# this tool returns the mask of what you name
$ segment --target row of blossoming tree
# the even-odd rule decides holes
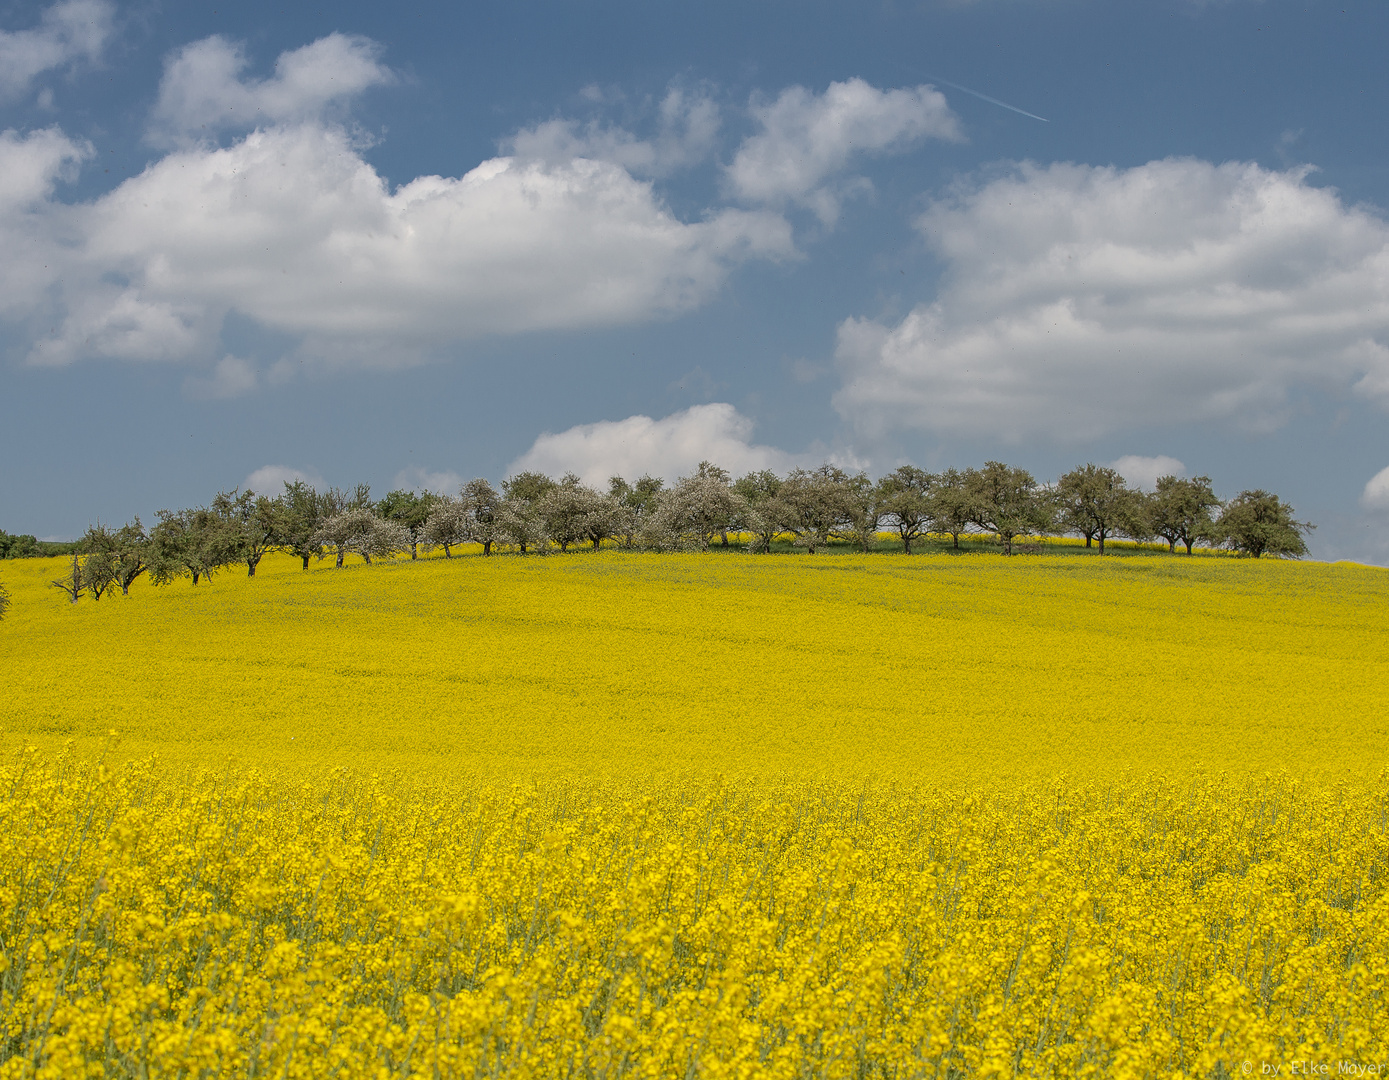
[[[751,552],[767,553],[788,539],[811,554],[835,543],[870,552],[888,532],[907,554],[929,535],[959,550],[961,537],[992,540],[1012,555],[1019,539],[1074,534],[1103,554],[1109,538],[1166,542],[1169,552],[1198,545],[1224,548],[1251,556],[1302,556],[1310,524],[1295,520],[1293,509],[1269,491],[1245,491],[1226,502],[1216,497],[1209,478],[1161,477],[1152,493],[1135,489],[1114,469],[1086,463],[1044,486],[1026,470],[991,461],[982,467],[931,473],[907,464],[875,481],[829,464],[781,476],[767,469],[735,478],[708,461],[667,487],[659,478],[611,479],[606,491],[586,485],[572,473],[558,480],[536,472],[514,474],[498,488],[477,478],[452,495],[395,490],[374,503],[367,486],[319,492],[303,482],[287,483],[277,497],[243,490],[220,493],[208,506],[161,513],[148,531],[138,519],[116,530],[97,524],[84,536],[69,575],[54,583],[74,599],[118,588],[124,593],[143,574],[158,584],[189,576],[194,584],[222,568],[244,564],[252,577],[265,553],[280,549],[309,562],[332,555],[340,568],[348,554],[365,559],[440,549],[449,558],[460,545],[481,545],[482,554],[563,552],[584,545],[663,551],[729,547],[733,536]]]

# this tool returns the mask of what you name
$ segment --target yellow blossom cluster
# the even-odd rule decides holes
[[[1004,792],[739,783],[569,784],[498,791],[465,786],[403,796],[342,772],[313,783],[236,773],[170,780],[144,762],[114,768],[20,754],[0,769],[0,907],[5,915],[0,981],[0,1077],[159,1076],[564,1076],[701,1077],[1206,1076],[1246,1061],[1383,1060],[1389,1052],[1389,797],[1307,789],[1287,778],[1239,787],[1223,777],[1024,786]]]
[[[46,1077],[1204,1077],[1313,1064],[1389,1073],[1389,574],[1373,568],[1166,557],[628,555],[609,551],[561,557],[464,557],[334,569],[268,556],[254,580],[230,574],[71,605],[45,584],[62,566],[24,559],[3,567],[14,600],[0,637],[0,1080]]]
[[[198,585],[136,583],[130,594],[71,604],[45,583],[62,569],[61,560],[10,560],[3,571],[15,604],[0,627],[0,661],[10,687],[0,698],[0,747],[27,743],[53,754],[68,739],[94,753],[111,727],[122,732],[122,754],[196,766],[212,762],[303,770],[346,766],[413,778],[463,774],[492,784],[547,777],[705,774],[890,778],[971,783],[1208,767],[1247,777],[1287,769],[1317,781],[1370,780],[1389,759],[1389,573],[1374,567],[1167,556],[1107,557],[641,554],[606,551],[549,557],[460,557],[334,569],[330,560],[303,572],[293,557],[267,555],[253,580],[231,570]]]

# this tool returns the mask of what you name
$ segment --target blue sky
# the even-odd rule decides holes
[[[879,473],[907,460],[934,468],[1003,459],[1049,479],[1082,461],[1117,463],[1138,484],[1165,470],[1212,477],[1218,494],[1269,487],[1317,524],[1314,555],[1389,564],[1389,81],[1382,72],[1389,11],[1383,4],[1024,2],[410,5],[167,5],[67,0],[0,5],[0,348],[4,356],[0,528],[52,537],[210,499],[217,490],[303,475],[318,484],[443,487],[528,466],[598,478],[648,468],[673,478],[707,456],[736,472],[833,461]]]

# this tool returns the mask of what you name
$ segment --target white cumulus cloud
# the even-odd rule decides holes
[[[1366,483],[1360,499],[1361,506],[1366,510],[1384,512],[1389,510],[1389,466],[1379,472]]]
[[[342,104],[370,87],[389,82],[393,75],[378,61],[380,47],[369,39],[333,33],[298,49],[280,54],[272,77],[259,80],[243,77],[249,62],[240,45],[216,35],[184,46],[168,59],[146,137],[153,145],[174,146],[191,139],[208,139],[221,131],[300,121],[321,117],[328,108]]]
[[[273,497],[278,496],[283,490],[283,485],[287,483],[302,482],[319,491],[325,490],[327,486],[321,475],[314,469],[301,469],[283,465],[267,465],[247,475],[241,489]]]
[[[50,287],[60,277],[59,264],[65,255],[49,209],[58,182],[75,178],[79,164],[93,154],[90,146],[70,139],[55,127],[21,135],[12,130],[0,132],[0,247],[6,254],[0,261],[0,317],[18,320],[38,318]]]
[[[1031,437],[1078,441],[1141,426],[1205,421],[1267,431],[1284,422],[1290,393],[1302,387],[1344,387],[1389,406],[1389,224],[1374,210],[1344,204],[1334,191],[1309,185],[1306,170],[1272,171],[1250,164],[1169,159],[1131,168],[1024,164],[937,202],[920,219],[921,232],[946,266],[937,296],[894,324],[853,317],[839,327],[837,358],[843,382],[835,407],[862,432],[911,429],[1016,442]]]
[[[1131,485],[1145,491],[1155,491],[1157,480],[1164,476],[1183,477],[1186,472],[1186,467],[1180,460],[1166,455],[1147,456],[1135,455],[1125,455],[1109,464],[1116,471]]]
[[[24,94],[39,75],[81,61],[97,61],[113,30],[115,5],[107,0],[64,0],[46,9],[37,28],[14,31],[0,31],[0,101],[14,99]]]
[[[77,165],[93,154],[90,144],[74,142],[55,127],[34,131],[22,136],[12,129],[0,133],[0,215],[9,215],[30,210],[51,196],[58,180],[75,178]]]
[[[222,319],[231,311],[302,339],[304,354],[340,363],[389,368],[416,361],[434,347],[482,335],[615,325],[671,316],[698,306],[720,288],[732,268],[746,259],[793,257],[789,224],[776,213],[726,209],[689,224],[675,217],[647,184],[611,162],[577,159],[558,164],[492,158],[460,178],[423,176],[392,190],[337,127],[308,123],[259,130],[225,148],[193,146],[169,154],[94,202],[70,207],[50,201],[16,215],[0,213],[0,242],[16,256],[5,271],[25,280],[30,307],[51,306],[29,361],[56,366],[86,357],[212,362]],[[78,148],[26,146],[31,156],[46,155],[48,181],[29,181],[25,190],[39,193]]]
[[[609,477],[619,475],[631,481],[646,473],[670,481],[693,472],[701,461],[708,460],[736,475],[768,468],[783,473],[793,468],[818,465],[825,457],[789,453],[774,447],[751,442],[755,423],[728,403],[698,405],[660,419],[637,415],[621,420],[580,425],[559,433],[545,433],[538,438],[529,450],[510,465],[509,474],[531,469],[557,477],[572,470],[587,484],[605,488]],[[851,466],[858,464],[853,458],[829,456]]]
[[[403,489],[421,493],[428,492],[441,495],[456,495],[465,482],[464,478],[459,474],[448,470],[432,471],[420,466],[412,466],[401,470],[395,475],[392,485],[393,489]]]
[[[753,101],[751,111],[761,130],[743,141],[725,175],[730,192],[745,202],[772,205],[794,203],[810,207],[827,225],[837,218],[840,200],[846,191],[869,184],[864,178],[833,182],[859,155],[902,151],[929,137],[957,141],[961,136],[957,121],[941,93],[929,85],[883,91],[858,78],[832,83],[822,95],[800,86],[787,87],[774,101]]]

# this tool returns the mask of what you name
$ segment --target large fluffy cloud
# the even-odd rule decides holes
[[[332,113],[365,88],[390,79],[371,41],[334,34],[279,57],[272,78],[251,80],[239,47],[214,37],[179,50],[167,66],[150,130],[152,140],[178,147],[101,198],[74,206],[57,200],[54,189],[92,150],[57,131],[0,134],[0,244],[8,254],[0,273],[0,315],[25,326],[20,335],[32,364],[61,365],[92,356],[138,361],[194,361],[201,369],[186,384],[194,396],[225,397],[256,387],[261,377],[250,360],[225,355],[219,332],[230,312],[299,341],[299,358],[389,368],[416,361],[449,344],[484,335],[628,324],[682,313],[707,300],[741,261],[795,256],[789,223],[773,211],[724,208],[689,222],[676,217],[652,187],[629,170],[658,174],[686,156],[705,153],[718,117],[706,99],[673,90],[660,105],[662,132],[653,142],[597,153],[603,132],[525,132],[514,141],[523,152],[485,161],[461,177],[423,176],[392,189]],[[221,148],[212,137],[223,128],[256,128]]]
[[[537,438],[532,447],[512,464],[509,471],[536,470],[555,476],[573,471],[587,484],[606,487],[608,478],[618,474],[632,481],[645,472],[671,481],[692,472],[701,461],[708,460],[736,474],[769,468],[781,472],[799,466],[818,464],[819,460],[751,442],[754,422],[726,402],[695,406],[657,420],[640,414],[622,420],[580,425],[556,434],[546,433]]]
[[[46,9],[37,27],[16,31],[0,31],[0,101],[12,99],[25,93],[37,77],[47,71],[65,67],[78,60],[97,61],[112,31],[116,6],[108,0],[64,0]]]
[[[960,137],[958,125],[943,96],[931,86],[881,91],[858,78],[832,83],[822,95],[798,86],[787,88],[773,101],[753,102],[752,113],[761,130],[743,141],[725,175],[732,194],[747,202],[772,205],[795,203],[812,208],[825,223],[834,222],[846,184],[830,182],[859,155],[902,150],[928,137],[956,140]],[[850,180],[849,187],[866,185],[866,179]]]
[[[192,148],[170,154],[92,204],[70,207],[47,203],[11,214],[0,229],[38,231],[17,261],[31,278],[30,295],[46,284],[56,326],[32,347],[32,361],[58,365],[89,355],[148,361],[211,357],[223,316],[234,310],[265,326],[304,337],[309,353],[378,366],[400,364],[442,343],[487,334],[619,324],[670,315],[698,305],[722,284],[731,266],[746,258],[781,258],[794,253],[787,223],[772,213],[726,210],[690,224],[675,218],[648,185],[612,163],[581,159],[550,165],[498,157],[459,178],[421,177],[392,191],[338,128],[309,123],[259,130],[225,149]],[[28,181],[25,191],[40,191],[81,149],[52,139],[38,147],[13,142],[44,165],[47,178]]]
[[[839,328],[838,359],[843,380],[835,405],[862,433],[904,428],[1013,441],[1034,436],[1077,441],[1142,425],[1208,421],[1268,429],[1281,423],[1291,391],[1304,385],[1351,386],[1362,395],[1389,405],[1389,225],[1369,208],[1345,206],[1334,191],[1310,186],[1305,170],[1271,171],[1252,165],[1166,159],[1130,169],[1026,164],[937,203],[919,221],[922,234],[946,266],[937,297],[892,325],[869,319],[848,319]]]
[[[243,78],[248,61],[241,46],[217,35],[185,46],[169,57],[146,138],[156,145],[178,145],[192,139],[207,139],[224,130],[315,119],[370,87],[390,81],[391,73],[378,61],[379,47],[369,39],[334,33],[301,48],[280,54],[272,77],[261,80]]]

